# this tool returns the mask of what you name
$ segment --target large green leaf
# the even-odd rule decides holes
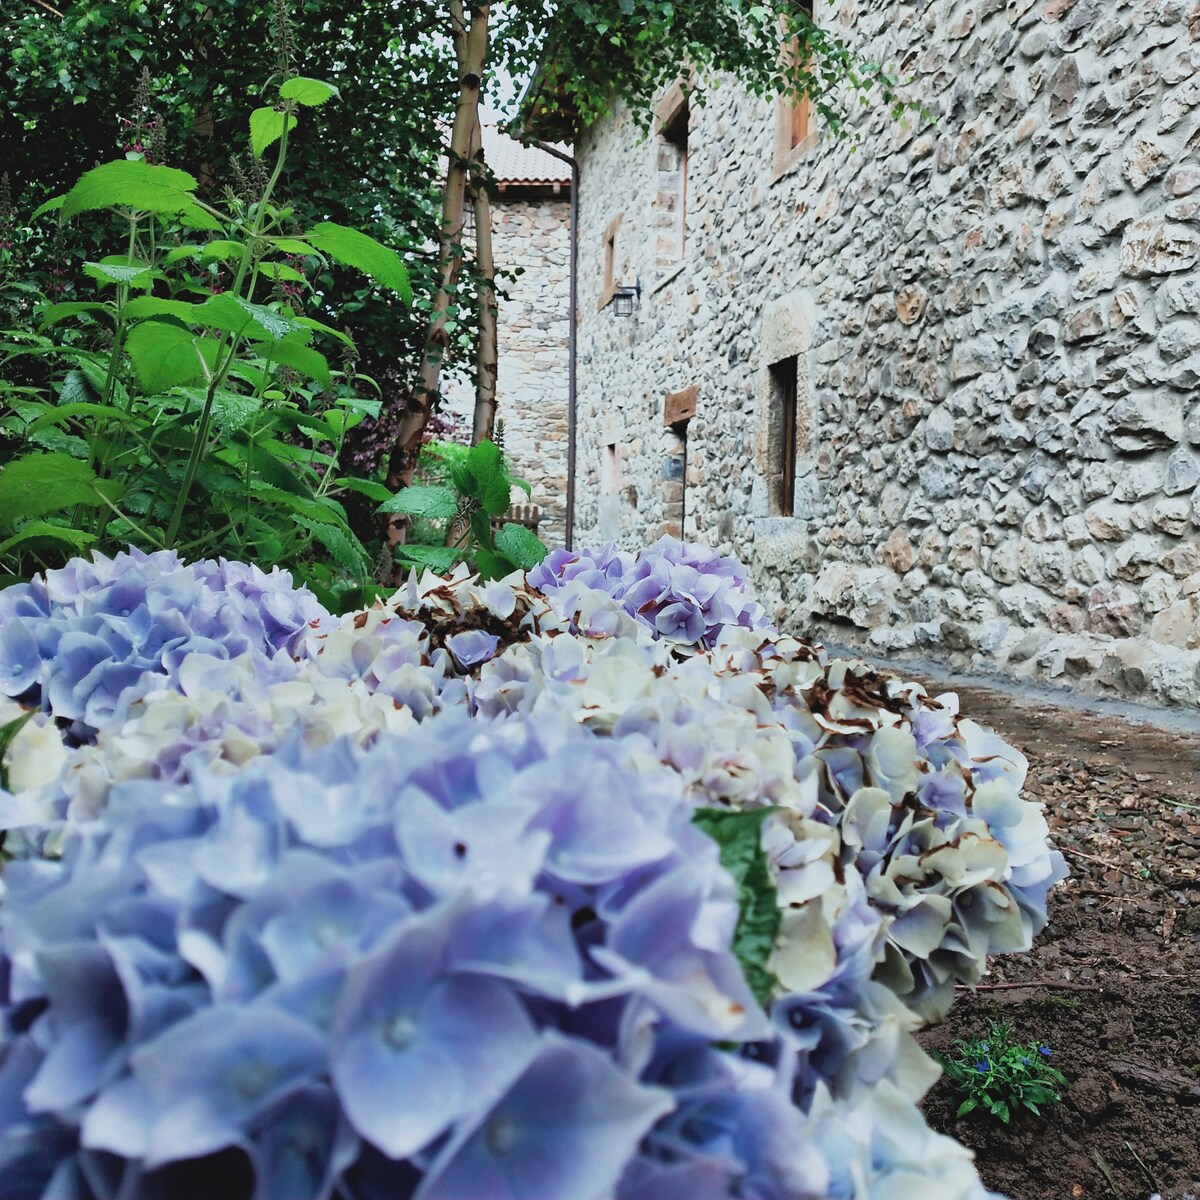
[[[288,339],[284,339],[262,348],[263,352],[277,363],[286,366],[319,383],[324,387],[328,387],[330,383],[330,369],[327,359],[317,351]]]
[[[504,524],[495,536],[495,547],[519,568],[528,570],[540,563],[547,555],[548,549],[537,536],[524,526],[512,522]]]
[[[112,313],[110,306],[102,303],[94,302],[63,302],[61,303],[48,305],[42,309],[40,315],[43,329],[70,317],[87,314],[102,313]]]
[[[381,513],[401,513],[431,519],[449,519],[454,517],[458,510],[458,499],[450,489],[437,486],[408,486],[378,507],[377,511]]]
[[[156,317],[169,317],[188,322],[198,321],[197,313],[201,306],[190,302],[163,299],[153,296],[140,296],[132,299],[124,306],[123,313],[127,318],[138,320]]]
[[[295,77],[286,81],[280,88],[280,98],[293,100],[302,105],[311,107],[322,105],[339,94],[337,88],[325,82],[305,77]]]
[[[327,221],[320,223],[303,235],[311,245],[340,264],[357,269],[384,286],[396,290],[407,303],[411,302],[412,294],[407,270],[398,254],[370,237],[356,230]]]
[[[148,265],[142,264],[86,262],[83,267],[83,273],[103,284],[116,284],[130,286],[147,287],[151,285],[152,268]]]
[[[121,207],[158,214],[179,216],[194,228],[217,228],[217,223],[198,206],[192,192],[198,187],[195,178],[184,171],[134,160],[119,160],[96,167],[85,173],[65,197],[61,206],[62,217],[69,218],[83,212],[106,208]]]
[[[82,530],[53,524],[47,521],[35,520],[23,525],[17,533],[0,543],[0,556],[19,547],[40,547],[51,545],[78,552],[97,540],[96,535]]]
[[[102,494],[110,495],[120,488],[111,481],[100,481],[87,463],[63,453],[52,452],[30,454],[11,462],[0,471],[0,525],[11,526],[23,518],[36,517],[80,505],[96,505],[102,503]]]
[[[308,341],[311,335],[297,320],[262,305],[255,304],[227,292],[212,297],[198,307],[197,319],[208,326],[257,339],[275,342],[290,335],[300,340]]]
[[[721,863],[737,882],[739,890],[739,915],[732,947],[750,987],[761,1004],[768,1003],[779,982],[768,967],[781,922],[775,888],[761,843],[762,824],[776,809],[765,807],[741,812],[715,808],[697,808],[692,822],[719,845]]]
[[[255,157],[261,157],[267,148],[283,135],[286,120],[286,127],[289,131],[297,125],[297,118],[272,107],[264,107],[253,110],[250,117],[250,132],[252,149]]]
[[[349,530],[340,525],[307,518],[293,513],[292,520],[298,526],[309,531],[330,554],[339,565],[356,574],[362,574],[370,564],[369,556],[362,544]]]
[[[149,319],[140,323],[131,330],[126,340],[126,346],[140,385],[149,394],[202,380],[215,366],[219,345],[215,340],[195,334],[179,325]]]
[[[510,503],[510,485],[502,453],[492,441],[485,440],[471,447],[465,462],[466,469],[475,486],[465,489],[478,498],[489,516],[498,516],[507,511]]]
[[[18,717],[0,725],[0,789],[6,789],[9,783],[7,771],[4,765],[4,761],[14,740],[24,727],[36,714],[37,709],[31,709]],[[4,840],[0,835],[0,845]],[[1,553],[4,547],[0,547]]]
[[[395,555],[396,559],[409,565],[428,568],[436,572],[448,572],[461,556],[461,551],[454,547],[422,545],[418,544],[405,544],[395,547]]]

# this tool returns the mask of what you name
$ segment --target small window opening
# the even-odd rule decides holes
[[[684,535],[687,511],[688,419],[667,426],[667,449],[664,455],[662,474],[664,483],[663,504],[663,533],[682,539]]]
[[[771,394],[771,477],[772,508],[775,515],[790,517],[794,515],[797,461],[798,421],[798,357],[793,355],[770,366]]]
[[[796,152],[812,131],[812,107],[810,98],[806,95],[798,98],[783,96],[777,101],[776,122],[775,168],[784,171],[796,158]],[[781,52],[783,63],[789,67],[796,65],[800,56],[799,38],[793,37],[784,42]],[[798,12],[810,21],[814,21],[814,0],[798,0],[797,6]]]
[[[683,257],[686,244],[686,219],[688,172],[690,108],[684,84],[680,82],[671,87],[655,109],[657,125],[656,155],[657,183],[654,205],[654,225],[656,232],[656,260],[660,269],[669,269]]]
[[[622,217],[618,216],[610,224],[605,232],[602,245],[603,265],[603,279],[598,308],[602,309],[610,303],[619,288],[616,276],[617,258],[617,239]]]

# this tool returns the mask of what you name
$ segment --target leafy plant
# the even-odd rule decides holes
[[[964,1097],[955,1114],[961,1117],[977,1109],[985,1110],[1007,1124],[1021,1106],[1039,1116],[1043,1105],[1060,1102],[1066,1082],[1064,1075],[1050,1064],[1051,1047],[1037,1041],[1018,1042],[1014,1039],[1011,1024],[990,1020],[986,1036],[967,1039],[954,1039],[954,1055],[936,1055],[952,1085]]]
[[[43,206],[66,222],[86,213],[118,214],[126,249],[83,266],[96,295],[40,305],[40,327],[0,333],[0,380],[23,379],[31,373],[6,368],[34,360],[48,372],[49,384],[0,383],[0,512],[0,563],[16,576],[87,547],[177,548],[193,558],[225,556],[290,567],[333,607],[358,604],[371,592],[372,558],[350,527],[340,497],[357,492],[377,501],[390,494],[379,484],[342,475],[338,463],[348,435],[363,419],[379,414],[379,401],[361,394],[370,381],[329,361],[328,346],[354,349],[347,335],[305,314],[308,275],[332,263],[358,272],[407,302],[412,299],[407,272],[397,252],[354,229],[326,220],[299,232],[277,192],[299,110],[326,104],[338,94],[328,83],[296,76],[282,80],[275,103],[255,109],[249,118],[253,161],[241,188],[220,211],[201,197],[192,174],[148,162],[138,151],[87,172],[66,195]],[[271,171],[260,160],[274,146]]]
[[[721,864],[737,881],[739,892],[739,916],[732,943],[732,949],[756,998],[764,1006],[770,1002],[780,983],[769,966],[780,927],[780,911],[777,900],[777,891],[761,841],[763,822],[777,809],[766,807],[743,811],[733,811],[714,808],[698,808],[692,822],[719,845]]]
[[[445,531],[439,543],[407,542],[396,546],[396,556],[404,563],[445,573],[460,561],[469,560],[483,578],[498,579],[517,569],[529,570],[545,558],[548,548],[529,530],[518,523],[504,522],[494,529],[494,520],[507,513],[513,486],[530,493],[529,484],[510,474],[503,451],[494,441],[483,440],[461,455],[444,453],[450,486],[435,484],[409,486],[380,505],[378,512],[402,514],[431,523],[431,528]]]

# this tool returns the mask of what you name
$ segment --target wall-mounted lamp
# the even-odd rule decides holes
[[[631,316],[640,300],[642,288],[639,278],[634,285],[626,285],[616,289],[613,299],[615,315],[621,317]]]

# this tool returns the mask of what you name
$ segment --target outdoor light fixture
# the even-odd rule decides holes
[[[642,289],[639,277],[634,285],[628,285],[618,288],[614,294],[614,311],[616,316],[623,317],[631,316],[637,304],[640,300]]]

